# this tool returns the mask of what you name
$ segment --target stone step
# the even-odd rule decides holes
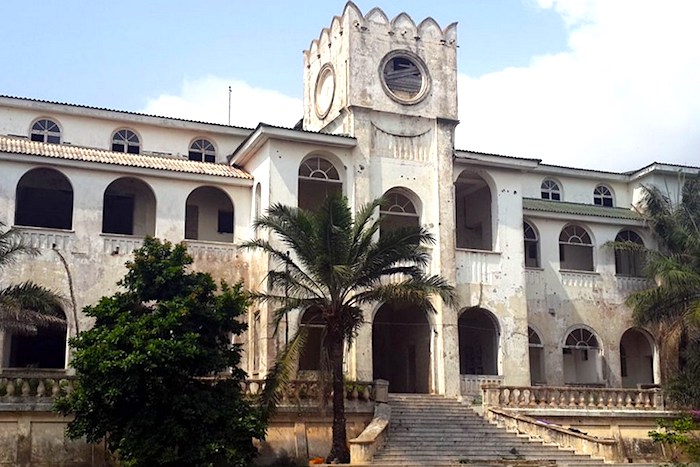
[[[457,401],[434,395],[392,395],[388,398],[392,413],[386,444],[376,453],[373,465],[410,467],[415,466],[453,466],[462,465],[474,467],[483,466],[539,467],[548,466],[590,467],[605,465],[602,460],[576,454],[573,450],[560,448],[552,444],[546,444],[529,436],[505,430],[485,420],[470,407]]]

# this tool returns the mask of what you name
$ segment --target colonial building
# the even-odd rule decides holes
[[[80,310],[117,289],[116,282],[125,272],[124,264],[146,235],[187,244],[196,267],[228,281],[244,280],[248,288],[264,287],[265,272],[278,266],[261,254],[237,250],[236,245],[255,236],[251,222],[274,202],[313,208],[325,193],[342,192],[355,207],[383,195],[384,228],[413,223],[425,225],[436,238],[429,273],[440,273],[458,288],[458,306],[451,308],[436,302],[437,313],[427,315],[407,305],[387,303],[365,311],[365,323],[346,357],[348,377],[361,380],[388,379],[391,391],[470,395],[485,380],[511,385],[583,385],[627,387],[661,382],[657,339],[647,330],[635,328],[624,300],[629,292],[647,286],[638,256],[612,251],[605,243],[624,239],[653,247],[653,240],[636,210],[644,185],[657,185],[677,197],[683,174],[696,174],[698,169],[654,162],[636,171],[617,173],[552,166],[535,160],[454,149],[454,132],[457,125],[457,25],[442,27],[429,17],[418,24],[404,13],[391,20],[378,8],[363,15],[351,1],[304,53],[304,104],[302,125],[286,128],[263,125],[250,129],[16,97],[0,96],[0,223],[17,227],[41,255],[3,268],[0,285],[31,279],[70,298],[66,306],[67,335],[45,332],[33,337],[5,334],[0,337],[1,363],[4,368],[67,368],[69,359],[65,339],[91,326]],[[274,334],[268,308],[250,308],[245,365],[250,377],[263,376],[284,340],[284,333]],[[308,325],[311,344],[320,344],[314,312],[301,310],[288,316],[289,333]],[[318,370],[318,346],[311,345],[299,360],[299,372]]]

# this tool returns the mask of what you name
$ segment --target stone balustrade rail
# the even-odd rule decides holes
[[[70,393],[74,387],[76,377],[59,372],[3,371],[0,375],[0,404],[7,403],[52,403],[54,399]],[[330,384],[319,381],[303,380],[292,380],[282,389],[281,406],[313,406],[330,401],[332,395]],[[375,398],[375,382],[347,382],[346,387],[346,398],[351,401],[364,402],[373,402]],[[259,379],[257,380],[246,380],[242,382],[242,389],[245,396],[252,398],[261,394],[266,381]],[[214,378],[204,378],[214,380],[222,376]]]
[[[495,407],[521,409],[558,409],[581,410],[630,410],[663,411],[668,408],[661,389],[606,388],[569,386],[563,387],[500,386],[495,384],[484,384],[482,387],[484,408]]]

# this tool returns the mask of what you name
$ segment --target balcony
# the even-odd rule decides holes
[[[456,249],[455,253],[457,284],[494,284],[494,274],[500,271],[501,253],[492,251],[465,249]]]

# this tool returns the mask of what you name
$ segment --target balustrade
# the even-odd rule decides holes
[[[487,384],[501,386],[505,377],[501,375],[464,375],[464,374],[460,376],[460,391],[461,395],[477,396],[482,394],[482,385]]]
[[[22,239],[24,243],[32,248],[39,249],[57,249],[63,251],[68,251],[74,234],[73,232],[69,231],[35,227],[25,227],[20,227]]]
[[[237,250],[235,245],[215,242],[207,242],[190,240],[186,240],[188,252],[195,261],[231,261],[235,258]]]
[[[578,387],[527,387],[500,386],[493,384],[483,384],[483,403],[485,407],[493,407],[527,409],[558,409],[581,410],[665,410],[665,404],[662,392],[658,389],[602,388]]]
[[[102,234],[104,243],[103,248],[104,253],[112,255],[131,255],[133,251],[143,246],[143,239],[144,238],[118,235],[112,235]]]
[[[280,405],[285,406],[313,406],[330,401],[332,393],[331,383],[327,382],[312,380],[291,380],[284,387],[280,388]],[[367,402],[371,402],[375,400],[375,384],[372,382],[348,382],[345,386],[346,398],[351,401]],[[243,393],[248,397],[255,398],[264,392],[265,380],[245,380],[242,384]]]
[[[60,378],[50,377],[46,377],[42,375],[33,376],[29,375],[14,377],[0,377],[0,403],[43,402],[51,402],[51,400],[69,393],[73,390],[74,377],[66,376]]]
[[[497,252],[461,249],[457,249],[455,252],[457,280],[457,284],[492,284],[494,279],[494,274],[500,271],[501,264],[501,254]]]

